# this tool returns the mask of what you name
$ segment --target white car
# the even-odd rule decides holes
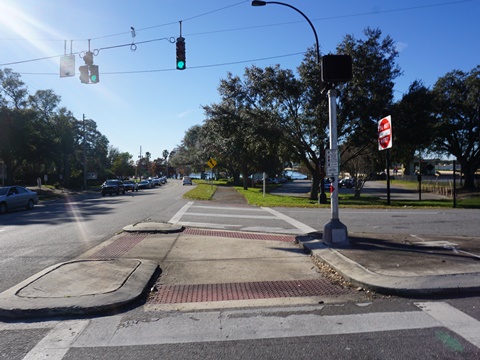
[[[34,205],[38,203],[38,198],[37,193],[26,188],[21,186],[9,186],[5,187],[0,187],[0,214],[4,214],[11,209],[20,208],[25,208],[28,210],[33,209]]]

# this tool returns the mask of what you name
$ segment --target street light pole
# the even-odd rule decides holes
[[[331,188],[334,188],[330,195],[331,209],[331,221],[323,226],[324,228],[322,241],[327,244],[332,245],[347,245],[349,242],[347,228],[339,219],[338,202],[338,169],[334,169],[336,170],[332,175],[333,180]],[[330,140],[330,150],[332,156],[338,156],[338,137],[337,133],[336,102],[337,91],[333,88],[328,90],[329,110]]]
[[[267,4],[276,4],[286,6],[296,11],[302,15],[304,17],[311,27],[313,31],[315,37],[316,45],[316,56],[317,64],[320,64],[320,58],[319,43],[317,34],[315,28],[307,16],[301,11],[295,7],[289,4],[281,2],[273,1],[263,1],[255,0],[250,4],[253,6],[264,6]]]
[[[87,157],[86,153],[87,139],[85,114],[83,114],[83,133],[84,137],[83,142],[83,189],[87,191]]]
[[[308,17],[301,11],[295,7],[289,4],[281,2],[273,1],[267,1],[253,0],[251,4],[253,6],[264,6],[268,4],[276,4],[285,6],[290,8],[296,11],[303,16],[310,26],[314,34],[315,40],[315,45],[316,59],[317,65],[321,66],[320,58],[320,54],[318,36],[316,30],[314,26]],[[323,171],[321,175],[322,177],[320,183],[320,191],[319,204],[326,204],[327,202],[324,186],[324,177]],[[323,150],[320,150],[320,156],[322,156]]]
[[[348,235],[346,226],[339,221],[338,206],[338,168],[333,177],[333,190],[331,193],[331,221],[324,226],[323,241],[324,243],[334,245],[348,245]],[[328,90],[329,108],[330,147],[330,149],[332,154],[338,154],[338,149],[336,107],[336,99],[337,91],[332,87]],[[320,62],[320,55],[318,37],[315,28],[307,16],[298,9],[291,5],[282,2],[253,0],[251,4],[253,6],[264,6],[268,4],[276,4],[286,6],[300,13],[307,21],[314,32],[316,45],[316,56],[317,64],[322,65]],[[320,203],[326,203],[326,196],[324,192],[324,182],[322,177],[321,184],[321,192]]]

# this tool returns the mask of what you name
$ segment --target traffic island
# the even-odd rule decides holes
[[[131,232],[135,232],[158,233],[165,233],[163,234],[181,232],[185,229],[182,225],[153,222],[141,222],[131,225],[125,226],[122,231]]]
[[[135,301],[148,292],[148,286],[158,271],[158,265],[156,261],[133,259],[108,259],[106,260],[76,260],[62,263],[49,267],[6,291],[0,294],[0,318],[14,319],[32,317],[36,318],[41,317],[96,314],[97,313],[118,310]]]

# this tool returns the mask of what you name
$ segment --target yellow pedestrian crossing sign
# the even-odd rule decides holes
[[[213,169],[217,164],[216,160],[212,158],[210,158],[207,163],[210,168]]]

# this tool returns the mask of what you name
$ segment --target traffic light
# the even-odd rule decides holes
[[[79,67],[80,75],[80,77],[79,77],[82,83],[84,83],[88,84],[89,82],[89,70],[87,65],[84,65]]]
[[[89,51],[87,52],[86,52],[83,58],[84,61],[86,65],[90,66],[93,65],[93,53]]]
[[[176,68],[179,70],[184,70],[186,67],[186,57],[185,42],[185,38],[181,37],[178,37],[176,41]]]
[[[352,79],[352,60],[351,56],[347,55],[325,55],[322,59],[322,82],[335,84],[347,82]]]
[[[99,69],[98,65],[91,65],[90,67],[89,65],[90,74],[89,76],[90,82],[94,84],[99,82]]]

